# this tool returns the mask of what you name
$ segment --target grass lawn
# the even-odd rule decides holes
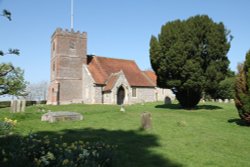
[[[14,114],[10,113],[8,108],[0,109],[0,119],[7,117],[13,119],[17,119],[17,124],[15,132],[25,135],[31,132],[43,135],[48,135],[52,137],[58,137],[62,135],[65,140],[72,141],[81,139],[87,141],[96,141],[100,140],[110,144],[118,145],[117,154],[117,166],[122,167],[150,167],[154,166],[165,167],[170,166],[177,167],[181,166],[194,167],[212,166],[221,167],[229,166],[246,167],[250,166],[250,144],[248,140],[250,139],[250,127],[242,125],[240,121],[236,110],[233,104],[211,103],[201,103],[196,110],[186,110],[180,109],[178,104],[163,105],[160,103],[147,103],[144,105],[135,105],[127,106],[125,113],[120,112],[118,106],[106,105],[79,105],[45,106],[52,111],[75,111],[83,114],[85,120],[72,122],[68,121],[54,123],[40,122],[42,113],[37,111],[37,106],[27,107],[26,113],[18,113]],[[140,114],[145,111],[151,112],[153,128],[144,132],[140,130]]]

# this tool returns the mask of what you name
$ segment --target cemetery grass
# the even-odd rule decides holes
[[[119,106],[113,105],[90,105],[76,104],[56,106],[46,106],[46,110],[59,111],[72,111],[82,113],[84,117],[84,121],[69,121],[50,123],[40,121],[41,117],[44,113],[38,112],[36,106],[27,107],[25,113],[18,113],[14,114],[9,112],[9,108],[4,108],[0,109],[0,119],[2,120],[6,117],[17,120],[17,124],[14,130],[15,134],[25,136],[31,133],[35,133],[39,135],[47,135],[52,138],[62,136],[65,141],[69,142],[77,140],[90,141],[88,142],[101,141],[113,145],[117,145],[115,157],[114,166],[136,167],[171,166],[175,167],[186,166],[190,167],[211,166],[237,166],[246,167],[250,164],[249,160],[250,146],[249,142],[250,136],[250,127],[246,126],[240,121],[236,110],[234,104],[212,103],[200,103],[196,109],[190,110],[184,110],[177,104],[162,105],[159,101],[158,103],[147,103],[144,105],[138,104],[125,107],[126,113],[119,112]],[[151,112],[152,116],[152,128],[146,131],[140,129],[140,116],[144,111]]]

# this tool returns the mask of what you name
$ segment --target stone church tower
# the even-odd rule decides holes
[[[72,102],[72,101],[77,102],[81,102],[82,98],[82,85],[83,87],[82,78],[82,70],[83,64],[87,64],[87,35],[84,31],[83,33],[65,30],[58,28],[53,34],[51,40],[51,72],[50,80],[51,80],[49,89],[48,100],[47,104],[66,104]]]

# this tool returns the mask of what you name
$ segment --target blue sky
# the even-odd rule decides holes
[[[74,0],[74,14],[75,18],[74,27],[75,30],[84,31],[88,33],[88,54],[94,54],[102,56],[135,60],[142,70],[150,68],[149,53],[149,42],[151,35],[157,35],[160,31],[161,26],[167,22],[177,19],[186,19],[191,16],[199,14],[207,14],[216,22],[223,22],[234,37],[231,46],[228,57],[231,62],[230,67],[235,71],[238,63],[243,61],[246,53],[250,48],[250,14],[249,10],[250,0],[149,0]],[[9,48],[19,48],[21,52],[21,56],[9,56],[1,57],[1,62],[11,62],[25,70],[25,76],[26,80],[32,83],[46,80],[49,81],[50,75],[50,37],[57,27],[65,29],[70,27],[70,0],[0,0],[0,10],[7,9],[12,12],[12,21],[10,22],[1,16],[0,21],[0,49],[5,51]]]

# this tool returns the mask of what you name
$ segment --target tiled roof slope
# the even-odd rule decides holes
[[[147,77],[150,81],[151,82],[156,86],[157,84],[157,77],[155,73],[153,71],[149,70],[147,71],[143,71],[143,72]]]
[[[105,86],[103,91],[111,91],[111,90],[115,84],[115,83],[117,80],[119,76],[116,74],[117,75],[114,74],[110,76],[106,83],[106,86]]]
[[[117,59],[104,57],[94,56],[88,56],[88,68],[92,76],[96,83],[97,84],[101,84],[105,85],[105,83],[109,78],[110,74],[116,73],[122,70],[124,74],[130,85],[130,86],[149,87],[154,87],[155,85],[151,83],[138,67],[135,62],[131,60]]]

